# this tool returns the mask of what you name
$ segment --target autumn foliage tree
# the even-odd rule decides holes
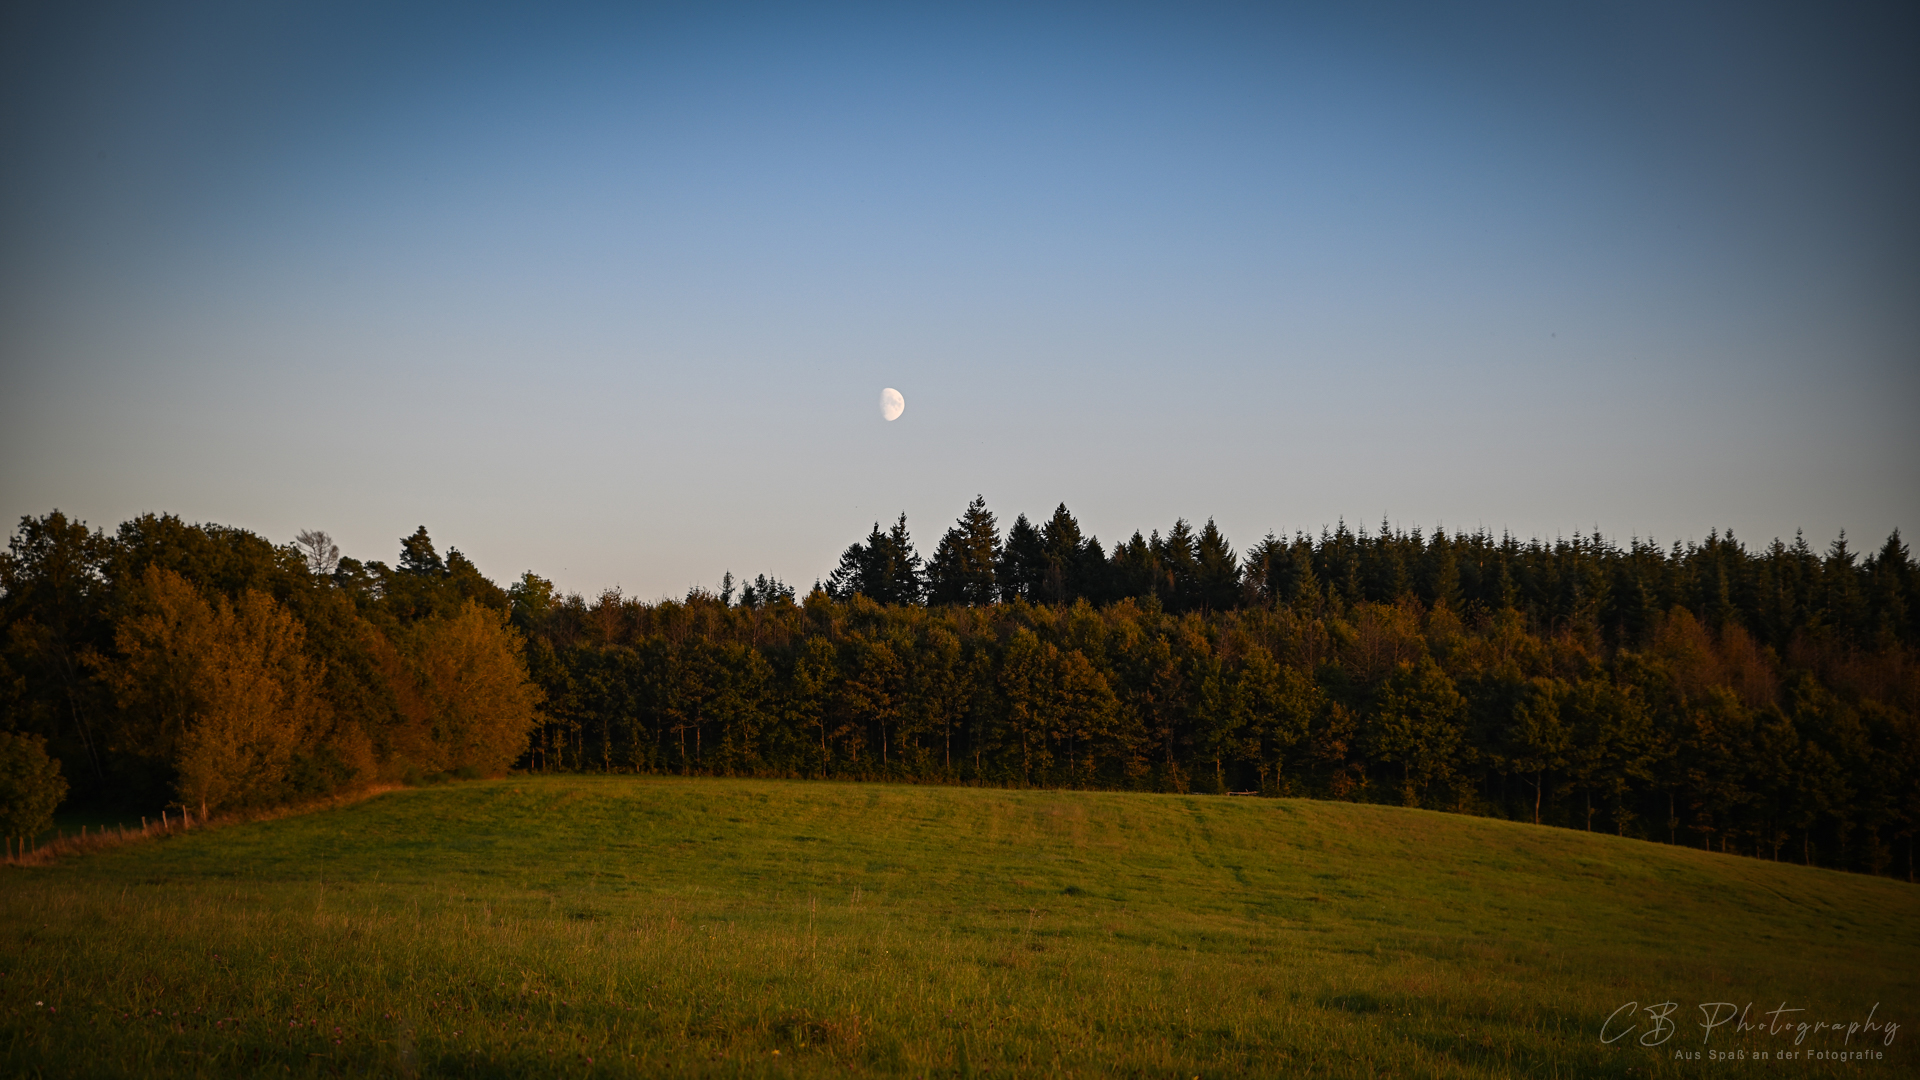
[[[522,659],[523,642],[503,613],[468,600],[455,615],[419,627],[414,664],[420,681],[421,697],[427,706],[431,737],[426,744],[431,758],[417,763],[437,771],[466,770],[492,776],[507,771],[525,752],[542,695],[530,680]]]
[[[523,637],[510,623],[510,599],[455,549],[441,557],[423,528],[403,539],[396,567],[342,557],[324,535],[307,531],[297,544],[277,546],[247,531],[144,514],[107,536],[57,514],[24,521],[0,561],[0,693],[7,717],[83,768],[74,779],[88,800],[149,806],[166,799],[202,813],[316,795],[382,779],[504,771],[523,755],[542,692],[529,678]]]
[[[248,589],[232,600],[220,595],[210,601],[175,571],[149,567],[114,634],[118,656],[100,665],[123,710],[122,736],[141,753],[169,761],[176,771],[176,790],[183,805],[198,807],[203,816],[213,808],[268,800],[279,794],[294,759],[326,721],[327,704],[320,693],[317,673],[304,652],[305,627],[270,596]]]

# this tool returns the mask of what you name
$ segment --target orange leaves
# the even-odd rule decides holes
[[[542,694],[528,678],[518,632],[511,628],[502,614],[468,600],[456,616],[422,623],[415,644],[414,668],[421,697],[431,710],[434,762],[440,769],[474,768],[485,774],[502,773],[525,751]]]
[[[183,802],[203,808],[255,801],[276,793],[293,757],[307,743],[310,730],[324,718],[325,702],[318,692],[319,672],[306,656],[304,626],[270,597],[248,589],[232,601],[216,596],[211,603],[176,572],[149,566],[141,579],[127,614],[116,627],[115,641],[120,657],[99,664],[126,714],[121,733],[133,750],[171,761],[177,772],[176,787]]]

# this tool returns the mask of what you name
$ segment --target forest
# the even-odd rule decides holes
[[[532,571],[499,588],[455,548],[441,556],[424,527],[404,539],[394,565],[343,557],[323,533],[280,546],[244,530],[146,514],[106,534],[55,513],[23,519],[0,560],[0,705],[14,746],[43,746],[78,800],[218,809],[292,800],[375,782],[416,782],[519,770],[805,777],[1307,797],[1384,802],[1593,830],[1758,857],[1913,878],[1920,811],[1920,609],[1914,560],[1897,532],[1864,557],[1843,536],[1818,553],[1801,538],[1750,549],[1727,533],[1669,547],[1590,536],[1524,541],[1503,534],[1335,527],[1234,548],[1210,520],[1103,546],[1062,506],[1038,526],[1021,515],[1006,530],[977,498],[922,559],[902,518],[856,542],[806,594],[765,575],[662,601],[562,594]]]

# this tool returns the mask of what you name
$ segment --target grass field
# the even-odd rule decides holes
[[[1387,807],[1289,800],[662,778],[518,778],[405,790],[315,814],[204,831],[0,873],[0,1074],[23,1076],[1007,1075],[1666,1076],[1756,1072],[1891,1077],[1920,1073],[1911,1026],[1920,1020],[1920,886],[1562,830]],[[1642,1024],[1611,1046],[1600,1041],[1610,1013],[1674,1001],[1672,1036],[1656,1048],[1635,1045],[1654,1023],[1641,1010],[1622,1011],[1607,1033]],[[1894,1032],[1768,1031],[1766,1013],[1786,1004],[1773,1022],[1895,1022]],[[1702,1003],[1753,1004],[1747,1031],[1702,1028]],[[1807,1056],[1846,1048],[1883,1055],[1841,1064]]]

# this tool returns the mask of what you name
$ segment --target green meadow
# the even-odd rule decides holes
[[[1534,825],[1372,805],[1247,798],[711,779],[524,777],[396,791],[332,810],[139,842],[38,866],[0,868],[0,1073],[12,1076],[1101,1076],[1496,1076],[1914,1075],[1920,1000],[1920,886]],[[1708,1030],[1720,1001],[1751,1010]],[[1837,1050],[1881,1055],[1839,1063],[1812,1056]]]

